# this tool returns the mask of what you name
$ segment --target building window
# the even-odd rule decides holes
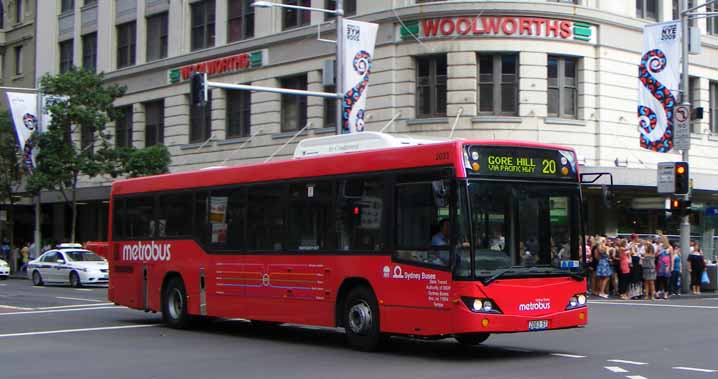
[[[117,67],[121,68],[135,65],[136,59],[136,22],[134,21],[117,26]]]
[[[147,61],[153,61],[167,57],[168,53],[168,12],[164,12],[147,18]]]
[[[4,5],[2,1],[3,0],[0,0],[0,29],[3,29],[4,27]]]
[[[255,12],[252,4],[255,0],[237,0],[228,2],[228,41],[231,42],[245,39],[253,37],[254,33],[254,16]]]
[[[86,70],[93,72],[96,72],[97,58],[97,32],[89,34],[82,36],[82,52],[83,56],[82,61],[82,67]]]
[[[281,109],[282,113],[281,126],[281,131],[284,132],[294,131],[302,129],[307,123],[307,96],[286,95],[282,95],[281,100]],[[290,89],[307,90],[307,75],[304,74],[280,79],[280,87]]]
[[[718,133],[718,82],[710,82],[710,129],[712,133]]]
[[[144,103],[145,115],[145,146],[147,147],[164,143],[164,100],[153,101]]]
[[[97,2],[97,0],[85,0],[84,2],[84,6],[95,5]]]
[[[425,56],[416,58],[417,75],[416,80],[417,85],[416,98],[416,109],[417,117],[445,116],[447,99],[446,95],[447,91],[447,60],[446,55],[438,55],[436,56]]]
[[[60,43],[60,74],[68,71],[72,68],[73,64],[73,40],[68,40]]]
[[[479,55],[479,113],[498,115],[516,115],[518,108],[518,57],[515,55]]]
[[[215,0],[206,0],[204,1],[191,4],[191,18],[192,22],[191,41],[191,49],[194,50],[206,48],[214,46],[215,42]]]
[[[579,0],[548,0],[546,1],[553,2],[561,3],[572,4],[578,4],[579,2]]]
[[[23,73],[23,57],[22,50],[23,52],[22,46],[17,46],[14,48],[15,56],[15,75],[22,75]]]
[[[344,0],[343,5],[344,17],[350,17],[356,15],[356,0]],[[336,10],[336,0],[325,0],[325,9]],[[334,19],[336,15],[325,13],[325,20]]]
[[[91,155],[94,151],[94,128],[86,125],[82,125],[81,130],[81,150],[89,152]]]
[[[329,128],[329,127],[336,128],[337,112],[337,99],[324,98],[324,127]],[[332,86],[324,86],[324,92],[329,93],[336,93],[336,88],[333,84]]]
[[[658,17],[658,0],[636,0],[636,17],[651,20],[657,21]]]
[[[115,133],[116,147],[132,147],[132,127],[133,119],[132,106],[127,106],[118,109],[120,115],[115,121]]]
[[[283,19],[283,29],[288,29],[302,26],[310,24],[311,20],[311,15],[310,11],[301,10],[284,8],[282,9]],[[311,0],[283,0],[283,4],[299,6],[311,7]]]
[[[672,0],[672,12],[673,20],[679,20],[680,18],[680,5],[679,5],[681,0]],[[689,0],[688,3],[688,8],[692,8],[696,5],[695,0]],[[695,19],[689,19],[689,26],[693,27],[694,25],[695,27]],[[712,17],[708,17],[707,19],[709,23]],[[710,11],[710,6],[707,6],[708,11]]]
[[[556,57],[550,56],[548,59],[548,115],[553,117],[572,118],[576,118],[577,114],[577,80],[576,76],[577,72],[577,60],[573,58]]]
[[[74,10],[74,0],[61,0],[61,13],[68,12]]]
[[[16,0],[16,23],[21,23],[23,19],[23,1],[25,0]]]
[[[710,35],[718,35],[718,19],[715,17],[707,17],[707,33]],[[718,4],[714,3],[709,3],[711,4],[706,5],[706,12],[711,13],[718,12]]]
[[[251,111],[251,92],[241,90],[243,91],[227,91],[227,113],[226,117],[227,121],[226,130],[226,134],[227,138],[243,137],[247,137],[250,135]]]
[[[208,98],[205,106],[190,104],[190,143],[198,143],[206,141],[211,136],[211,111],[212,107],[211,105],[212,91],[208,91]]]

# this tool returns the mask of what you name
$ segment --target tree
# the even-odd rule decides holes
[[[47,74],[40,79],[41,93],[57,96],[57,100],[52,102],[48,108],[52,118],[46,131],[35,136],[35,142],[39,149],[36,159],[36,166],[28,180],[28,190],[38,194],[42,189],[59,191],[72,208],[71,240],[75,241],[77,218],[77,190],[78,180],[82,174],[91,178],[100,175],[116,173],[116,163],[117,155],[111,144],[111,136],[106,130],[106,124],[117,119],[119,115],[112,103],[126,92],[125,87],[103,84],[104,75],[76,68],[55,76]],[[78,129],[88,134],[82,138],[82,146],[76,146],[72,141],[72,133]],[[67,198],[69,190],[71,197]]]
[[[18,152],[18,148],[12,121],[9,112],[3,110],[0,114],[0,202],[5,203],[9,203],[9,207],[7,211],[8,238],[12,245],[14,238],[13,233],[14,229],[13,222],[14,198],[13,196],[19,188],[22,176],[19,162]]]
[[[152,175],[163,174],[169,172],[168,167],[171,161],[171,156],[166,146],[158,144],[141,149],[125,148],[118,151],[119,164],[119,168],[118,172],[125,174],[131,178]]]

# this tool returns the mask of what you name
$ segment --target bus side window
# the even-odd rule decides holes
[[[194,235],[197,236],[200,242],[205,243],[209,242],[208,233],[208,206],[207,202],[208,194],[206,191],[199,191],[195,193],[194,204]]]
[[[337,249],[342,250],[378,251],[383,250],[384,246],[382,227],[383,223],[383,205],[384,186],[382,177],[369,177],[367,178],[356,178],[340,180],[337,183],[336,220]]]
[[[333,196],[332,183],[327,180],[292,184],[290,188],[288,222],[288,234],[287,249],[305,251],[329,250],[334,247],[331,230],[334,226],[332,214]]]
[[[285,202],[287,195],[287,185],[276,183],[278,184],[252,186],[248,188],[247,193],[248,204],[247,225],[247,246],[249,250],[272,251],[277,251],[283,249],[283,244],[285,232]]]
[[[145,196],[143,197],[129,198],[126,202],[126,213],[127,217],[125,233],[125,237],[131,239],[146,239],[153,238],[156,230],[156,223],[154,217],[154,198],[151,196]]]

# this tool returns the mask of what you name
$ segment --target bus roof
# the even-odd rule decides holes
[[[112,196],[140,193],[220,186],[242,183],[262,182],[276,180],[326,176],[424,167],[451,166],[455,168],[458,177],[464,177],[461,147],[469,144],[473,145],[507,147],[506,146],[570,151],[575,154],[573,149],[562,146],[520,141],[498,140],[456,140],[452,141],[425,142],[424,144],[402,146],[307,157],[263,163],[257,163],[239,166],[212,167],[184,172],[120,180],[113,182],[112,189]]]

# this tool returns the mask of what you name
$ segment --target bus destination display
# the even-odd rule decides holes
[[[479,175],[509,177],[558,178],[570,178],[575,177],[575,168],[568,158],[570,153],[553,150],[519,148],[505,149],[490,147],[469,146],[467,151],[470,165],[466,168],[470,174]]]

